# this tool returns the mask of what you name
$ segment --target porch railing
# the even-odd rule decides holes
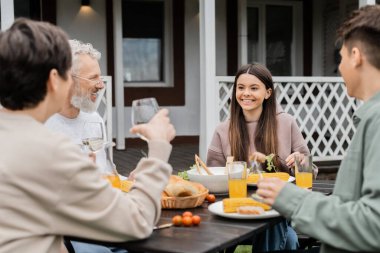
[[[347,96],[346,89],[342,77],[274,77],[275,89],[277,101],[283,108],[288,113],[294,116],[300,128],[315,161],[341,160],[353,136],[355,129],[351,119],[354,112],[358,107],[361,102]],[[232,92],[234,77],[229,76],[227,77],[216,77],[216,81],[218,94],[218,101],[217,110],[219,123],[229,118],[229,111],[230,99]]]

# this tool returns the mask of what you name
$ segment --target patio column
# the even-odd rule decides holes
[[[115,74],[114,78],[115,90],[115,96],[116,118],[116,149],[122,150],[125,149],[125,133],[124,96],[123,66],[123,60],[122,55],[117,52],[122,52],[122,25],[121,4],[121,0],[113,1],[113,22],[114,44],[114,58]]]
[[[199,14],[200,36],[200,129],[199,152],[200,157],[205,161],[208,146],[211,140],[213,132],[217,123],[217,102],[216,96],[218,96],[217,87],[215,81],[216,69],[215,36],[215,0],[199,0]]]
[[[1,7],[1,31],[3,31],[7,29],[11,26],[14,21],[14,1],[12,0],[2,0],[0,1]]]
[[[359,8],[364,6],[367,5],[374,5],[376,4],[376,0],[359,0]]]

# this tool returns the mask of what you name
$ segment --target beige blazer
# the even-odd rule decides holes
[[[67,235],[107,241],[124,241],[144,238],[150,235],[153,227],[160,217],[161,209],[160,200],[162,191],[167,183],[172,170],[171,166],[167,163],[171,150],[171,145],[166,142],[150,141],[148,158],[140,160],[135,172],[136,183],[130,193],[125,194],[113,188],[104,180],[100,176],[97,169],[89,159],[82,154],[79,148],[64,136],[51,132],[40,123],[27,116],[13,115],[0,112],[0,174],[0,253],[4,252],[59,252],[62,241],[62,235]]]

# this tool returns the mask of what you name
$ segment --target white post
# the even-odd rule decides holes
[[[376,0],[359,0],[359,8],[364,6],[367,5],[374,5],[376,4]]]
[[[324,0],[323,1],[319,0],[320,1],[313,1],[313,25],[312,32],[313,36],[312,41],[313,39],[312,62],[312,75],[315,76],[323,76],[323,22],[322,18],[323,18],[323,8],[325,4]]]
[[[215,81],[216,70],[215,45],[215,0],[199,0],[200,12],[199,19],[200,17],[200,131],[199,150],[199,154],[202,159],[206,158],[207,149],[212,137],[213,132],[215,128],[217,120],[216,106]]]
[[[247,1],[245,0],[239,0],[238,3],[238,65],[240,66],[248,63],[248,57],[247,46],[248,41],[247,20]]]
[[[125,124],[124,99],[124,93],[123,70],[123,60],[122,55],[118,52],[122,52],[122,27],[121,4],[121,0],[113,1],[113,17],[114,45],[114,58],[115,74],[114,78],[115,82],[115,94],[116,116],[116,149],[125,149]]]
[[[3,31],[7,29],[11,26],[14,21],[14,1],[12,0],[2,0],[0,1],[1,7],[1,28],[0,30]]]

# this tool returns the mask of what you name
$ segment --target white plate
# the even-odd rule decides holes
[[[281,215],[276,211],[272,209],[260,215],[248,214],[245,215],[236,213],[224,213],[223,208],[223,203],[222,201],[218,201],[208,206],[208,210],[212,213],[216,215],[228,218],[239,219],[264,219],[268,218],[277,217]]]
[[[295,181],[295,177],[291,176],[289,176],[288,182],[291,182]],[[256,186],[256,183],[247,183],[248,186]]]

